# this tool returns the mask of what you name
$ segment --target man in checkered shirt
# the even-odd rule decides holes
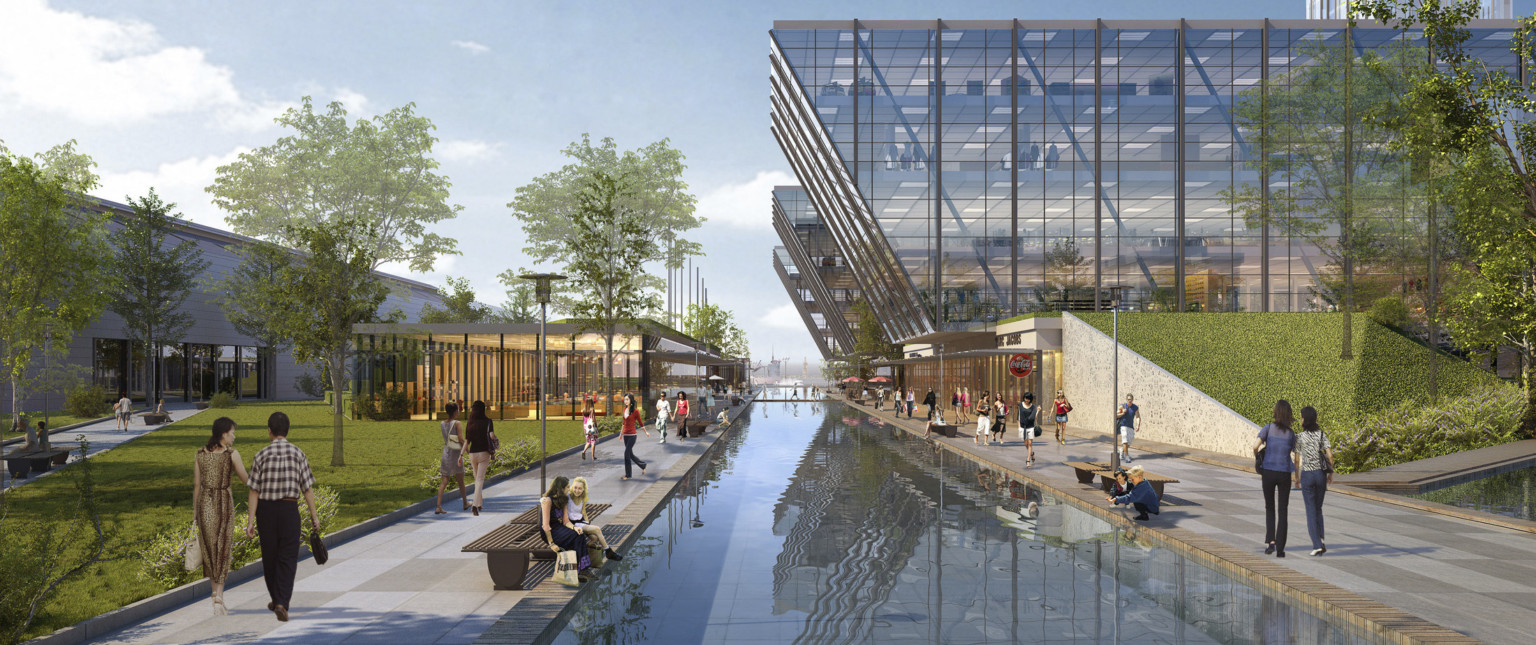
[[[297,504],[298,498],[302,495],[308,506],[312,526],[318,526],[315,499],[312,489],[314,479],[305,454],[286,439],[290,424],[288,416],[281,411],[269,415],[268,426],[271,443],[256,454],[249,474],[248,535],[254,537],[259,532],[265,582],[271,598],[268,609],[274,611],[279,621],[286,621],[294,584],[300,543],[300,520]]]

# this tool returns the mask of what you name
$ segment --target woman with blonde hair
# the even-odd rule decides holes
[[[605,557],[612,560],[619,561],[623,559],[607,542],[600,528],[587,522],[585,508],[588,501],[589,490],[587,480],[583,477],[578,477],[573,478],[567,490],[568,502],[567,516],[574,527],[587,535],[588,541],[595,541],[604,551]]]

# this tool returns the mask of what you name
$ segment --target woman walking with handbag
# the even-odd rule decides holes
[[[622,479],[629,480],[632,476],[632,464],[638,467],[643,475],[647,464],[634,454],[634,446],[638,438],[637,431],[644,431],[649,439],[650,434],[637,408],[636,400],[633,394],[625,394],[623,398],[622,423],[622,437],[625,446],[624,455],[624,465],[625,473]]]
[[[1035,460],[1035,454],[1033,450],[1033,440],[1039,434],[1038,424],[1039,408],[1035,405],[1033,393],[1025,393],[1020,404],[1019,432],[1025,444],[1028,456],[1026,462],[1026,467],[1031,467]]]
[[[1305,505],[1309,535],[1313,545],[1312,556],[1323,555],[1327,550],[1324,544],[1323,500],[1328,486],[1333,482],[1333,458],[1327,435],[1321,431],[1317,421],[1317,412],[1311,405],[1301,409],[1302,423],[1302,432],[1298,434],[1296,440],[1297,450],[1296,454],[1298,474],[1297,479]]]
[[[991,405],[990,407],[989,393],[983,392],[979,398],[977,403],[976,414],[976,426],[973,438],[973,442],[980,446],[983,439],[990,430],[992,425],[990,417]]]
[[[444,409],[448,418],[440,423],[440,428],[444,442],[440,463],[440,484],[436,499],[435,515],[447,513],[442,507],[442,498],[447,485],[451,479],[456,479],[461,495],[464,510],[469,510],[464,480],[463,455],[465,444],[463,428],[457,420],[458,405],[454,403],[447,403]]]
[[[968,388],[959,388],[959,405],[957,411],[957,421],[963,423],[970,422],[970,410],[971,402]]]
[[[1072,406],[1062,390],[1057,390],[1053,404],[1055,417],[1055,438],[1059,444],[1065,445],[1065,430],[1068,419],[1068,413],[1072,410]]]
[[[683,439],[687,439],[687,423],[690,413],[690,408],[689,401],[684,392],[679,391],[677,395],[677,401],[675,406],[677,421],[677,435]]]
[[[1287,400],[1278,400],[1272,412],[1273,421],[1261,429],[1258,440],[1253,449],[1256,459],[1256,469],[1261,476],[1266,516],[1265,554],[1274,554],[1278,557],[1285,557],[1288,525],[1288,501],[1295,470],[1296,435],[1291,429],[1294,419],[1291,406]]]
[[[220,616],[228,613],[223,598],[224,585],[230,568],[233,536],[233,500],[229,489],[232,474],[248,485],[249,479],[238,452],[233,447],[236,423],[228,417],[221,417],[213,423],[211,437],[194,457],[194,519],[204,575],[209,578],[214,612]]]
[[[476,487],[474,502],[471,508],[474,515],[478,516],[483,508],[483,493],[485,476],[497,446],[493,423],[485,413],[486,406],[483,401],[477,400],[472,403],[466,430],[467,448],[473,470]]]
[[[990,439],[995,440],[997,444],[1002,445],[1005,443],[1005,438],[1006,422],[1008,411],[1004,394],[999,392],[994,403],[993,425],[991,429]]]

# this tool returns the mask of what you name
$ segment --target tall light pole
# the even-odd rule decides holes
[[[1118,391],[1118,359],[1120,348],[1118,340],[1118,311],[1121,296],[1124,286],[1111,286],[1106,288],[1111,292],[1112,326],[1114,349],[1112,364],[1113,365],[1111,410],[1113,414],[1119,404]],[[1112,432],[1111,441],[1112,453],[1110,463],[1112,468],[1119,468],[1119,420],[1116,416],[1111,423]]]
[[[539,410],[541,457],[540,462],[541,484],[539,489],[541,496],[546,489],[547,431],[547,415],[546,384],[548,373],[545,355],[547,342],[546,326],[547,322],[547,305],[551,296],[553,280],[565,280],[567,276],[549,273],[523,274],[520,279],[535,280],[535,296],[541,307],[539,335]]]
[[[43,324],[45,340],[44,349],[44,374],[47,375],[44,380],[43,394],[44,404],[44,428],[39,434],[38,441],[40,449],[46,451],[51,447],[46,434],[52,429],[49,417],[50,405],[49,399],[51,361],[52,337],[53,323]]]

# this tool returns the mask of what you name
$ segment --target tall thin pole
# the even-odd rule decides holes
[[[1118,401],[1118,359],[1119,353],[1118,330],[1118,305],[1119,297],[1118,290],[1111,290],[1111,297],[1113,339],[1114,343],[1112,399],[1110,408],[1112,413],[1117,409]],[[1111,426],[1112,430],[1111,442],[1112,454],[1110,462],[1114,468],[1119,466],[1118,426],[1120,421],[1116,418],[1112,420]],[[1116,554],[1118,559],[1118,548]]]
[[[547,490],[546,479],[547,444],[547,414],[546,385],[547,375],[546,352],[547,338],[546,334],[547,302],[541,302],[541,308],[539,342],[539,406],[541,449],[540,471],[541,477],[540,494]]]

